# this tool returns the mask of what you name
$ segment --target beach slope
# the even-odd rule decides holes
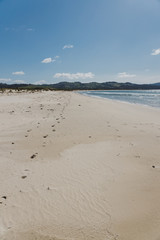
[[[0,240],[9,240],[95,240],[158,240],[160,236],[160,206],[159,202],[160,196],[159,186],[160,178],[160,161],[159,157],[160,135],[160,110],[143,106],[84,96],[74,92],[22,92],[0,93],[0,207]]]

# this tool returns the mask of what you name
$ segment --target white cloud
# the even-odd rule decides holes
[[[46,58],[41,61],[41,63],[47,63],[45,64],[49,63],[57,61],[56,60],[49,57],[50,58]]]
[[[158,49],[153,49],[151,55],[159,55],[160,53],[160,48]]]
[[[123,73],[118,73],[118,76],[116,77],[121,78],[133,78],[137,76],[133,74],[128,74],[125,72],[121,72]]]
[[[81,79],[94,78],[95,75],[93,73],[89,72],[87,73],[77,73],[73,74],[69,73],[57,73],[52,77],[57,78],[65,78],[73,80],[74,79]]]
[[[25,84],[26,82],[22,80],[14,80],[13,83],[20,84]]]
[[[41,85],[46,84],[48,83],[44,80],[41,80],[33,83],[36,85]]]
[[[65,45],[64,44],[63,49],[67,49],[74,48],[74,45],[72,45],[68,44],[70,45]]]
[[[18,71],[16,72],[12,72],[13,75],[22,75],[26,74],[22,71]]]
[[[53,58],[57,59],[61,57],[60,56],[56,56]]]
[[[10,79],[5,78],[0,78],[0,83],[7,83],[13,81],[9,78]]]

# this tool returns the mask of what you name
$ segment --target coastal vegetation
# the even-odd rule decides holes
[[[31,84],[12,84],[0,83],[0,88],[1,92],[6,90],[7,89],[24,90],[36,91],[43,90],[62,90],[66,91],[81,90],[141,90],[160,89],[160,83],[148,84],[136,84],[128,82],[124,83],[112,82],[105,82],[101,83],[95,82],[86,83],[76,82],[58,82],[60,83],[52,84],[37,85]]]

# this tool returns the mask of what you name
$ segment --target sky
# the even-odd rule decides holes
[[[160,82],[160,0],[13,0],[0,0],[0,82],[11,84],[12,83],[30,83],[35,84],[52,83],[56,83],[61,81],[102,82],[114,81],[118,82],[151,83]]]

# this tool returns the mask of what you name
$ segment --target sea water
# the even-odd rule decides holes
[[[160,108],[160,90],[112,90],[102,91],[98,90],[100,91],[81,91],[81,93],[86,95],[91,96],[103,98],[109,98],[109,99],[121,101],[126,102],[137,104],[141,104],[146,105],[153,107]]]

